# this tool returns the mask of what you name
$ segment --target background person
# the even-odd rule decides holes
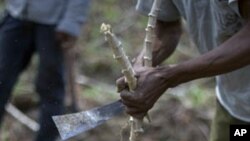
[[[90,0],[10,0],[5,0],[6,8],[6,14],[0,24],[0,120],[2,119],[5,105],[10,98],[12,89],[20,74],[26,67],[29,63],[33,54],[36,52],[39,56],[39,65],[37,77],[35,85],[36,85],[36,90],[40,97],[40,117],[39,121],[40,125],[40,129],[37,136],[36,141],[54,141],[58,134],[57,130],[52,120],[51,116],[55,115],[62,114],[64,110],[64,97],[65,93],[64,86],[64,71],[62,47],[73,47],[80,33],[82,25],[86,20],[86,16],[89,9]]]

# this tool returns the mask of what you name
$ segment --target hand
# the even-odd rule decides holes
[[[64,32],[58,31],[56,33],[56,38],[60,44],[60,46],[64,49],[66,49],[74,47],[75,44],[77,39],[76,37]]]
[[[151,109],[160,96],[165,92],[169,85],[168,86],[168,81],[167,76],[164,75],[165,71],[170,67],[147,68],[143,67],[139,68],[137,68],[137,76],[136,74],[137,80],[137,88],[132,92],[130,92],[124,80],[124,78],[121,78],[117,80],[118,92],[120,92],[120,94],[122,101],[126,107],[126,112],[130,115],[136,118],[141,119],[146,115],[149,109]]]

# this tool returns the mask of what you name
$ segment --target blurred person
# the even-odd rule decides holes
[[[151,109],[163,93],[168,89],[189,81],[201,78],[216,76],[216,91],[217,103],[215,116],[213,120],[210,141],[229,141],[229,124],[250,124],[250,43],[250,1],[242,0],[202,0],[198,1],[190,0],[162,0],[160,11],[157,21],[155,33],[156,33],[156,40],[154,44],[153,55],[153,64],[154,68],[141,67],[143,55],[143,50],[136,59],[134,66],[137,74],[138,82],[137,88],[133,92],[129,92],[123,78],[117,80],[118,86],[123,103],[125,104],[127,113],[138,118],[143,118],[147,112]],[[197,46],[201,54],[197,57],[172,66],[158,66],[173,53],[178,43],[182,32],[180,18],[186,20],[188,31],[194,42]],[[152,0],[138,0],[137,9],[142,14],[147,15],[152,7]]]
[[[65,94],[64,81],[63,48],[73,47],[80,33],[82,25],[86,21],[86,17],[89,9],[90,0],[5,0],[6,12],[0,24],[0,121],[2,120],[4,113],[4,108],[11,96],[11,92],[20,74],[26,67],[29,63],[33,54],[36,52],[39,57],[39,66],[35,86],[40,98],[40,119],[39,117],[40,128],[35,141],[54,141],[58,134],[57,130],[52,120],[51,116],[55,115],[62,114],[64,110],[64,98]]]

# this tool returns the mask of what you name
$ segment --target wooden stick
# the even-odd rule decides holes
[[[111,31],[111,29],[110,25],[102,24],[101,28],[101,32],[105,33],[106,41],[107,39],[112,49],[114,54],[114,58],[118,61],[121,66],[122,70],[122,72],[124,75],[128,84],[130,91],[133,91],[136,87],[137,80],[135,77],[135,73],[130,62],[123,49],[121,43],[117,38]],[[132,117],[130,117],[131,128],[130,133],[130,141],[137,141],[139,136],[139,135],[143,133],[142,122],[142,120],[140,119],[136,119]]]
[[[145,53],[143,59],[143,65],[148,67],[152,67],[152,52],[153,48],[152,46],[155,36],[154,32],[156,24],[157,16],[159,12],[160,8],[161,0],[154,0],[154,2],[150,12],[148,15],[148,22],[147,26],[145,30],[146,30],[146,35],[144,41],[144,47]]]
[[[65,73],[66,82],[65,89],[66,95],[65,102],[68,107],[69,105],[69,110],[72,112],[77,112],[79,108],[79,105],[77,99],[77,95],[75,79],[76,72],[75,69],[76,65],[75,60],[75,47],[69,47],[71,48],[66,48],[63,50],[64,54],[62,55],[64,55]]]
[[[102,31],[105,35],[106,39],[109,43],[113,51],[113,55],[114,59],[116,59],[121,66],[122,70],[122,72],[124,75],[131,91],[133,91],[134,88],[136,88],[136,81],[137,81],[135,77],[135,73],[130,62],[128,58],[124,52],[123,48],[121,43],[117,38],[111,31],[111,29],[110,25],[102,24],[101,29],[101,33]]]
[[[132,66],[124,52],[121,43],[111,31],[111,29],[110,25],[108,25],[102,24],[101,28],[101,32],[103,32],[104,33],[106,38],[109,42],[113,50],[114,54],[114,58],[120,63],[122,68],[122,72],[124,75],[131,91],[136,87],[136,82],[135,73],[132,68]],[[144,41],[144,47],[145,53],[143,57],[143,65],[148,67],[152,67],[152,46],[154,39],[155,35],[154,32],[156,24],[156,19],[159,12],[159,8],[161,3],[161,0],[154,0],[154,1],[153,5],[149,14],[149,18],[146,30],[146,35]],[[141,119],[136,119],[132,117],[130,117],[130,127],[131,127],[129,140],[132,141],[137,141],[140,134],[142,134],[143,130],[142,126],[143,120]]]
[[[6,112],[7,112],[16,119],[23,124],[33,131],[36,132],[38,131],[40,127],[38,123],[32,119],[27,116],[15,107],[15,106],[10,103],[8,103],[5,108]]]

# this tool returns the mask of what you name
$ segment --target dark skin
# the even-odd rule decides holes
[[[158,20],[156,24],[155,32],[156,36],[155,41],[153,45],[154,46],[153,51],[153,59],[152,65],[155,66],[159,65],[160,64],[174,52],[179,41],[182,31],[181,27],[181,23],[180,21],[168,22],[163,22]],[[134,67],[139,67],[143,65],[143,61],[142,60],[144,52],[144,49],[138,56],[135,61]],[[167,45],[169,47],[164,47]]]
[[[126,106],[127,113],[134,117],[141,119],[145,116],[148,111],[153,107],[155,103],[164,92],[168,89],[189,81],[201,78],[209,77],[233,71],[248,65],[250,64],[250,39],[249,41],[250,33],[250,1],[243,0],[239,0],[239,6],[242,17],[246,20],[246,24],[241,30],[218,47],[198,57],[179,64],[174,66],[165,66],[153,68],[147,68],[139,67],[139,65],[135,65],[134,69],[135,69],[137,73],[138,83],[137,87],[134,92],[130,92],[126,89],[125,84],[123,79],[119,79],[117,82],[121,98],[123,102]],[[157,25],[158,29],[156,32],[158,43],[154,45],[155,49],[153,53],[153,58],[154,66],[158,65],[173,52],[178,42],[181,33],[181,29],[180,22],[176,22],[171,26],[163,26],[168,23],[160,21],[157,21]],[[141,55],[139,55],[135,64],[140,64]],[[167,32],[172,30],[172,32]],[[174,32],[174,36],[172,36]]]
[[[56,31],[56,38],[60,44],[60,45],[63,49],[67,49],[72,48],[75,44],[77,39],[76,37],[65,32],[60,31]]]
[[[157,101],[157,100],[160,96],[161,95],[149,94],[146,97],[145,93],[148,91],[158,94],[162,93],[166,90],[164,87],[160,87],[160,84],[157,90],[153,87],[151,87],[151,83],[147,83],[153,81],[158,81],[158,77],[152,77],[151,71],[155,70],[152,68],[147,68],[141,67],[143,63],[142,60],[143,60],[144,49],[138,56],[133,66],[137,73],[138,83],[137,87],[135,90],[135,94],[131,94],[134,96],[130,97],[130,92],[129,92],[127,88],[128,88],[123,78],[121,78],[117,80],[118,92],[122,92],[121,93],[122,102],[127,106],[126,108],[126,112],[138,118],[138,117],[143,118],[146,112],[147,114],[148,109],[152,108],[152,107],[154,103],[153,101]],[[182,32],[181,27],[181,22],[179,21],[171,22],[167,22],[157,21],[156,32],[156,41],[154,45],[153,54],[153,66],[155,66],[161,63],[173,53],[176,48],[177,45]],[[143,89],[143,87],[147,87],[149,89]],[[146,81],[143,80],[147,80],[149,82],[143,83]],[[151,101],[144,101],[145,99],[149,100]],[[162,80],[161,84],[165,83]],[[167,45],[169,47],[164,47]]]

